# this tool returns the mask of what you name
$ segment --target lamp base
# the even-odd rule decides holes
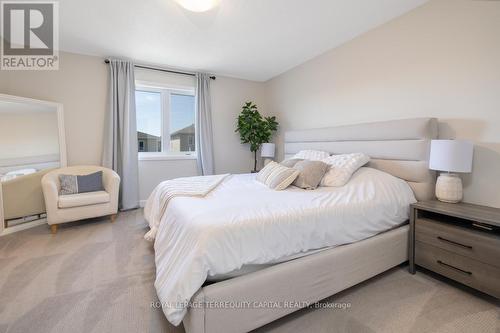
[[[461,201],[463,197],[463,187],[461,178],[457,174],[449,173],[441,173],[437,180],[435,193],[438,200],[449,203],[457,203]]]

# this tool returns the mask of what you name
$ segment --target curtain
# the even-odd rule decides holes
[[[134,64],[124,60],[113,59],[109,61],[109,101],[105,128],[103,156],[102,165],[116,171],[121,178],[119,204],[121,210],[133,209],[139,206],[138,156],[138,149],[136,123],[135,94]]]
[[[209,75],[207,74],[198,73],[196,76],[197,80],[196,93],[196,126],[197,130],[196,137],[196,145],[198,169],[199,174],[204,175],[214,175],[213,137],[211,110],[211,98],[210,87],[211,79]]]

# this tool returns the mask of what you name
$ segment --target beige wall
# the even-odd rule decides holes
[[[67,153],[69,165],[86,164],[100,164],[102,151],[104,116],[107,92],[107,69],[101,58],[64,53],[60,53],[60,69],[56,71],[0,71],[0,88],[2,93],[62,103],[64,108]]]
[[[54,112],[39,112],[41,111],[16,113],[8,112],[0,112],[0,142],[2,147],[0,150],[0,160],[5,159],[13,159],[46,155],[59,155],[59,138],[57,113],[55,109]]]
[[[101,160],[108,81],[107,67],[102,58],[68,53],[60,53],[60,69],[56,71],[0,71],[0,93],[8,94],[62,103],[64,108],[66,140],[69,165],[86,164],[100,164]],[[229,172],[233,173],[248,172],[253,166],[251,154],[247,146],[240,145],[238,136],[234,131],[237,116],[243,103],[248,100],[253,100],[260,106],[264,107],[264,84],[257,82],[221,77],[217,77],[212,86],[215,159],[216,172],[220,173]],[[141,181],[140,188],[140,196],[142,200],[146,199],[153,187],[161,181],[172,178],[197,174],[195,160],[176,160],[174,161],[140,161],[139,168]],[[139,75],[143,80],[153,79],[157,72],[151,72],[149,76]]]
[[[476,144],[473,175],[464,176],[466,201],[500,207],[500,89],[500,1],[431,0],[428,4],[361,36],[266,83],[262,83],[219,77],[213,84],[213,115],[216,171],[237,173],[251,170],[252,158],[247,146],[239,144],[238,136],[234,131],[236,117],[244,101],[253,99],[264,113],[277,115],[280,125],[279,145],[284,130],[290,129],[323,127],[356,122],[425,116],[439,117],[442,138],[460,138],[473,140]],[[63,103],[65,112],[66,136],[69,164],[99,164],[101,159],[103,126],[107,91],[107,70],[102,58],[62,53],[59,72],[25,71],[0,71],[0,92]],[[140,174],[152,176],[141,180],[141,200],[145,198],[154,185],[164,179],[195,174],[195,162],[191,160],[175,161],[144,161],[140,163]]]
[[[215,149],[215,166],[217,173],[248,173],[253,167],[253,156],[250,152],[249,145],[244,145],[240,144],[239,134],[235,132],[237,117],[241,111],[242,105],[247,101],[254,101],[257,105],[260,112],[265,113],[266,109],[264,83],[228,78],[219,78],[212,84],[213,116],[213,125]]]
[[[500,207],[500,1],[436,0],[429,3],[285,73],[267,82],[268,98],[268,110],[277,115],[281,128],[280,143],[283,130],[322,127],[367,121],[430,116],[439,118],[441,137],[471,139],[476,143],[473,174],[464,177],[466,201]]]

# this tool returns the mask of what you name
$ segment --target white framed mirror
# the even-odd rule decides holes
[[[0,94],[0,236],[46,223],[45,207],[41,185],[41,179],[45,173],[55,168],[67,166],[66,152],[63,107],[60,103],[38,100],[22,97]]]

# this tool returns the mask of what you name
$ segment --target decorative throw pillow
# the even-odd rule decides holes
[[[323,160],[321,160],[330,166],[320,183],[321,186],[333,186],[331,187],[341,186],[345,185],[349,180],[354,172],[364,165],[369,162],[370,158],[366,155],[362,153],[354,153],[350,154],[333,155]]]
[[[266,181],[266,185],[270,188],[278,191],[283,190],[290,186],[297,177],[299,173],[299,171],[295,169],[291,168],[283,167],[285,166],[278,165],[278,167],[273,170]]]
[[[279,164],[275,162],[271,162],[263,168],[257,175],[256,180],[261,182],[270,188],[276,190],[284,190],[295,180],[299,173],[299,171],[295,169],[286,167]]]
[[[280,164],[286,167],[293,168],[297,162],[303,161],[303,159],[291,158],[292,159],[287,159],[281,162]]]
[[[59,179],[61,188],[60,191],[60,195],[65,195],[83,193],[87,192],[102,191],[104,190],[102,178],[103,172],[99,171],[94,173],[86,175],[65,175],[63,174],[59,175]]]
[[[330,155],[328,152],[315,150],[302,150],[293,156],[293,159],[302,159],[320,161],[324,159],[329,157]]]
[[[256,176],[256,180],[260,182],[265,184],[267,179],[272,171],[279,165],[277,162],[271,161],[266,165],[258,172]]]
[[[304,160],[296,163],[293,168],[299,171],[299,174],[293,183],[296,186],[304,189],[313,190],[317,188],[328,169],[329,165],[323,162],[319,161]]]

